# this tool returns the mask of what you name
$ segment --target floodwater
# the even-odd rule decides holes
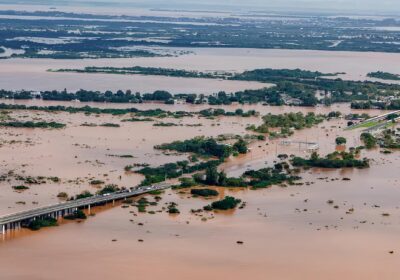
[[[3,190],[0,199],[0,214],[5,214],[34,207],[58,202],[57,194],[63,190],[73,196],[87,189],[95,193],[97,189],[88,183],[92,180],[101,180],[107,183],[114,183],[120,186],[130,187],[139,183],[143,179],[140,175],[123,172],[126,165],[146,163],[153,166],[185,159],[183,155],[171,155],[167,156],[152,148],[156,145],[203,135],[213,137],[222,134],[247,134],[246,127],[252,124],[262,124],[261,117],[242,118],[238,117],[224,117],[211,120],[197,117],[178,119],[162,119],[161,122],[172,122],[183,125],[175,127],[154,127],[152,122],[121,122],[130,117],[129,114],[124,116],[71,114],[62,112],[50,113],[36,111],[32,112],[20,110],[10,114],[10,117],[21,120],[37,120],[54,121],[66,124],[67,128],[60,130],[20,129],[4,128],[0,129],[0,148],[1,154],[0,165],[1,175],[13,171],[15,175],[52,177],[56,176],[62,179],[60,183],[49,182],[39,185],[32,185],[30,189],[21,193],[15,192],[11,187],[22,183],[15,180],[0,182]],[[267,160],[270,165],[278,153],[304,153],[303,148],[296,145],[288,147],[280,145],[278,140],[254,146],[252,153],[244,157],[228,162],[224,168],[232,175],[239,176],[246,170],[248,165],[262,168]],[[346,122],[343,120],[339,123],[322,123],[319,129],[314,129],[312,133],[308,130],[299,131],[291,139],[320,143],[321,152],[328,153],[334,150],[334,138],[339,135],[347,136],[350,146],[356,146],[361,144],[351,131],[341,131]],[[228,111],[233,111],[240,108],[246,111],[253,109],[259,111],[261,116],[270,113],[297,112],[300,108],[287,106],[277,107],[255,105],[235,106],[218,106]],[[171,111],[196,111],[210,107],[184,104],[174,106],[154,103],[129,106],[145,110],[159,108]],[[1,100],[16,104],[49,106],[54,105],[82,105],[86,103],[43,101],[36,100],[20,101]],[[352,112],[347,104],[342,104],[331,107],[303,108],[304,113],[311,112],[326,114],[333,110],[339,110],[346,114]],[[100,125],[104,123],[120,124],[121,128],[104,127],[100,126],[94,127],[80,126],[85,123]],[[124,104],[100,104],[104,108],[121,108]],[[130,155],[134,158],[122,158],[117,155]],[[326,141],[326,134],[330,134],[332,141]],[[197,127],[186,126],[203,124]],[[380,110],[375,112],[370,114],[379,114]],[[16,204],[20,201],[26,202]]]
[[[363,151],[361,155],[372,159],[371,168],[362,170],[332,170],[312,169],[301,173],[303,185],[271,188],[257,191],[219,188],[220,196],[209,200],[191,197],[187,192],[167,190],[157,206],[149,206],[147,210],[159,211],[169,202],[177,202],[180,215],[137,213],[136,207],[123,208],[118,204],[92,209],[96,215],[82,222],[61,222],[59,227],[43,229],[38,232],[19,230],[0,236],[0,279],[11,280],[130,279],[216,279],[224,277],[231,279],[283,279],[287,280],[332,279],[396,279],[399,274],[400,248],[398,238],[400,231],[400,181],[397,173],[400,167],[398,151],[386,156],[375,150]],[[60,202],[56,195],[62,191],[74,195],[86,190],[96,192],[100,186],[89,185],[92,179],[127,187],[135,186],[142,180],[142,176],[124,171],[125,165],[146,163],[153,166],[187,159],[187,155],[165,154],[153,149],[154,145],[201,136],[215,136],[226,133],[244,135],[249,124],[262,124],[261,117],[267,113],[304,112],[326,113],[333,111],[364,113],[359,110],[351,110],[348,104],[336,104],[331,107],[302,108],[253,105],[217,106],[230,111],[240,108],[259,111],[261,116],[249,118],[221,117],[213,120],[202,118],[162,119],[182,126],[154,127],[152,122],[121,122],[129,116],[94,115],[21,111],[9,112],[10,116],[18,120],[55,121],[67,124],[65,129],[55,130],[0,128],[0,175],[9,174],[6,180],[0,181],[0,215]],[[176,93],[200,93],[209,94],[222,90],[229,92],[266,86],[260,83],[146,76],[63,73],[51,73],[48,69],[106,66],[122,67],[137,66],[160,67],[204,71],[228,71],[237,72],[259,68],[297,68],[325,72],[346,72],[341,78],[364,81],[368,72],[380,70],[399,74],[400,54],[312,51],[210,48],[198,49],[180,49],[191,54],[174,57],[80,60],[24,59],[0,59],[0,88],[38,90],[66,89],[73,91],[82,88],[90,90],[127,90],[149,92],[161,89]],[[230,159],[220,167],[231,176],[238,176],[248,169],[257,169],[272,165],[278,154],[310,155],[306,148],[296,145],[282,146],[280,140],[252,142],[250,154]],[[347,137],[348,147],[360,145],[359,130],[343,131],[347,121],[340,119],[322,123],[314,128],[297,131],[288,140],[318,142],[321,155],[335,151],[334,139],[338,136]],[[210,107],[206,105],[195,106],[188,104],[167,105],[154,103],[138,104],[87,103],[32,100],[0,100],[5,103],[47,106],[53,105],[80,106],[88,105],[103,108],[129,108],[197,111]],[[190,209],[198,209],[226,195],[232,195],[246,202],[246,208],[224,213],[191,214]],[[130,10],[118,10],[113,8],[113,12],[135,15],[189,16],[198,17],[223,15],[216,12],[185,12]],[[11,188],[22,183],[10,174],[25,176],[60,177],[60,182],[47,181],[22,192],[16,192]],[[43,10],[47,6],[0,5],[0,8]],[[109,9],[102,7],[94,9],[82,7],[79,12],[110,14]],[[95,124],[112,123],[121,124],[120,128],[80,126],[84,123]],[[62,10],[77,11],[77,7],[67,6]],[[382,111],[370,110],[369,115],[377,115]],[[351,181],[342,181],[345,176]]]
[[[396,172],[400,165],[398,154],[384,155],[376,151],[363,151],[362,155],[373,159],[371,168],[363,170],[326,170],[314,169],[303,172],[302,186],[275,187],[258,191],[218,188],[219,196],[232,195],[247,202],[246,208],[224,213],[193,215],[189,210],[201,208],[213,201],[191,197],[188,193],[169,190],[164,193],[158,206],[150,206],[147,210],[161,211],[167,202],[176,202],[181,214],[172,216],[166,213],[140,214],[135,207],[123,208],[118,204],[95,209],[96,215],[82,222],[63,222],[59,227],[44,229],[38,232],[23,230],[6,234],[0,244],[0,279],[14,280],[27,279],[72,279],[77,277],[87,279],[108,279],[114,277],[124,280],[135,276],[141,279],[211,279],[225,277],[240,279],[250,276],[254,279],[394,279],[399,272],[398,264],[400,248],[398,243],[400,182]],[[153,149],[156,144],[186,139],[199,135],[214,136],[224,133],[246,134],[246,125],[262,123],[260,117],[245,118],[223,117],[213,120],[195,117],[179,120],[165,119],[161,121],[188,124],[202,123],[201,127],[153,127],[151,123],[129,123],[120,121],[130,116],[118,116],[14,111],[9,115],[17,119],[53,120],[67,124],[67,128],[60,130],[0,129],[1,151],[0,171],[5,173],[11,170],[25,176],[59,176],[62,182],[33,185],[29,190],[19,193],[12,191],[15,180],[0,182],[0,213],[4,214],[34,207],[57,202],[56,194],[62,190],[73,196],[83,190],[97,191],[88,182],[94,178],[124,186],[133,186],[141,180],[140,176],[123,172],[124,165],[135,163],[147,163],[154,165],[185,159],[184,155],[165,155]],[[250,154],[231,159],[221,167],[231,176],[237,176],[249,168],[260,168],[273,164],[277,154],[284,153],[306,156],[305,147],[280,145],[280,140],[253,142]],[[347,137],[349,147],[359,145],[358,131],[343,131],[346,121],[341,119],[322,123],[318,127],[297,132],[289,139],[319,142],[321,155],[335,150],[334,138],[339,135]],[[326,113],[333,110],[350,111],[347,103],[330,108],[322,107],[313,108],[254,106],[246,105],[244,109],[256,109],[263,114],[296,111]],[[170,110],[194,109],[191,105],[170,106],[154,104],[140,104],[142,109],[164,107]],[[109,122],[122,124],[120,128],[92,127],[80,127],[83,122],[99,124]],[[35,101],[17,103],[46,105],[63,104],[84,105],[80,103]],[[129,154],[135,158],[122,158],[109,156]],[[105,107],[124,106],[119,104],[99,104]],[[238,106],[221,106],[227,110],[234,110]],[[351,181],[341,181],[342,177],[349,177]],[[335,204],[329,205],[327,200],[333,200]],[[370,111],[371,116],[381,112]],[[15,203],[24,200],[25,205]]]
[[[232,24],[222,24],[211,22],[178,21],[155,20],[139,19],[118,19],[88,18],[64,17],[39,16],[33,16],[11,15],[0,15],[0,19],[8,19],[31,20],[50,20],[55,21],[60,20],[72,20],[85,21],[92,22],[90,21],[107,22],[116,22],[139,23],[161,23],[159,24],[165,23],[179,25],[183,25],[212,26],[223,26],[234,25]]]
[[[237,109],[250,110],[255,110],[259,112],[263,115],[269,113],[278,114],[288,112],[298,112],[300,107],[303,113],[311,112],[325,114],[334,111],[339,111],[344,114],[348,114],[352,112],[361,113],[365,112],[372,115],[381,113],[381,110],[352,110],[348,104],[334,104],[329,107],[322,106],[312,107],[282,106],[265,106],[261,104],[246,104],[242,105],[237,103],[232,104],[228,106],[224,105],[216,105],[211,106],[207,104],[203,104],[195,105],[187,103],[180,103],[172,105],[155,102],[149,102],[137,104],[131,103],[84,102],[66,101],[50,101],[39,99],[22,100],[4,99],[0,99],[0,103],[31,106],[55,106],[59,105],[67,107],[82,107],[87,106],[106,109],[107,108],[116,108],[120,109],[133,108],[137,108],[143,110],[155,109],[159,108],[168,111],[182,111],[197,112],[204,109],[215,108],[221,108],[229,111],[233,111]]]
[[[64,73],[47,72],[48,69],[77,68],[81,69],[87,66],[130,67],[134,66],[157,67],[204,71],[225,71],[238,72],[260,68],[293,69],[297,68],[328,73],[345,72],[346,74],[338,76],[344,79],[357,80],[366,80],[368,72],[377,71],[383,71],[400,74],[399,70],[395,61],[400,61],[400,54],[382,53],[311,51],[293,50],[239,49],[219,48],[187,48],[174,50],[191,52],[188,54],[171,57],[164,57],[109,59],[58,60],[48,59],[12,59],[0,60],[0,88],[17,90],[21,89],[34,90],[61,90],[66,89],[72,91],[81,89],[102,90],[128,90],[143,92],[151,92],[157,90],[167,90],[173,93],[196,93],[211,94],[222,90],[229,92],[260,88],[270,85],[254,82],[215,80],[152,76],[101,74]]]
[[[106,16],[114,15],[118,16],[122,15],[133,16],[144,16],[167,17],[177,18],[180,17],[199,18],[210,17],[217,17],[230,16],[231,12],[219,11],[196,11],[184,10],[180,11],[176,10],[149,9],[134,7],[127,7],[126,5],[118,6],[113,6],[111,10],[106,4],[106,6],[98,5],[100,6],[92,5],[83,5],[77,6],[74,2],[74,5],[54,5],[50,6],[46,5],[29,5],[25,4],[21,5],[4,4],[0,4],[0,9],[3,10],[26,11],[32,12],[39,11],[56,11],[76,13],[80,14],[82,13],[100,15],[108,15]]]
[[[188,78],[164,77],[159,76],[125,75],[96,74],[96,75],[72,73],[54,73],[46,72],[50,65],[41,65],[37,67],[43,60],[32,61],[34,65],[29,65],[29,62],[25,60],[18,60],[23,64],[18,65],[2,65],[0,71],[0,88],[10,90],[34,90],[38,91],[49,90],[61,90],[76,91],[80,89],[84,89],[102,91],[110,90],[114,92],[118,90],[130,90],[143,93],[153,92],[157,90],[166,90],[172,93],[194,93],[207,95],[221,91],[225,91],[230,93],[247,89],[257,89],[269,86],[270,85],[254,82],[216,80],[216,79],[211,80]],[[13,60],[2,61],[7,64]]]

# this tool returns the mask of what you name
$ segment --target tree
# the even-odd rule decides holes
[[[191,104],[195,104],[194,103],[196,100],[196,95],[192,94],[188,95],[186,98],[186,102]]]
[[[283,169],[283,164],[281,163],[277,163],[274,165],[274,169],[278,171],[282,171]]]
[[[375,147],[377,143],[377,139],[371,134],[366,132],[361,134],[360,138],[364,143],[367,149],[371,149]]]
[[[234,198],[234,197],[227,196],[222,200],[213,202],[211,205],[212,209],[222,210],[226,210],[233,209],[240,203],[241,203],[241,200],[239,199]]]
[[[155,91],[153,94],[153,100],[157,100],[164,101],[171,99],[173,97],[169,92],[165,91]]]
[[[315,161],[319,159],[319,157],[318,153],[314,152],[310,155],[312,156],[309,158],[313,161]]]
[[[248,150],[247,145],[247,144],[243,139],[239,139],[234,145],[235,146],[233,146],[236,151],[241,154],[246,154]]]
[[[343,145],[347,143],[347,142],[346,138],[342,137],[338,137],[335,139],[336,145]]]
[[[236,109],[235,114],[238,115],[243,115],[243,110],[241,109]]]
[[[223,171],[221,171],[218,175],[218,185],[220,186],[224,186],[226,185],[227,177],[226,173]]]
[[[218,183],[218,179],[219,177],[218,172],[216,166],[211,166],[206,169],[206,183],[209,185],[217,185]]]

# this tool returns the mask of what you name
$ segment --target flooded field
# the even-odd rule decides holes
[[[29,62],[22,60],[20,65],[2,65],[0,72],[0,89],[19,90],[23,89],[40,91],[45,90],[61,90],[76,91],[80,89],[88,89],[101,91],[105,91],[109,90],[113,91],[130,89],[135,92],[145,93],[160,90],[165,90],[174,93],[191,93],[204,94],[208,95],[219,91],[234,92],[249,89],[258,89],[269,85],[255,82],[230,81],[198,79],[134,75],[136,76],[100,74],[98,75],[67,73],[49,73],[47,70],[51,64],[39,65],[43,62],[41,60],[33,61],[33,65],[29,65]],[[6,61],[4,60],[0,62],[8,63],[12,60]]]
[[[15,111],[9,116],[21,120],[52,121],[63,123],[67,125],[66,129],[55,130],[4,128],[0,130],[1,169],[3,174],[12,171],[16,174],[28,176],[60,177],[61,182],[31,186],[30,190],[20,193],[14,191],[10,186],[19,182],[0,182],[4,195],[0,197],[0,214],[12,213],[24,209],[29,209],[36,205],[44,205],[58,202],[57,194],[64,190],[72,196],[88,189],[97,190],[88,182],[98,178],[108,183],[115,183],[120,186],[131,187],[142,181],[142,176],[124,172],[124,166],[131,164],[147,163],[153,166],[184,159],[185,156],[167,156],[152,148],[157,145],[178,140],[184,140],[202,135],[213,137],[223,134],[233,134],[244,135],[250,132],[245,129],[250,124],[262,124],[261,117],[268,113],[279,114],[285,112],[297,112],[299,107],[275,107],[256,105],[235,106],[218,106],[228,111],[233,111],[239,108],[245,110],[253,109],[260,112],[260,117],[220,117],[213,120],[195,117],[177,120],[169,118],[159,121],[178,123],[179,127],[153,127],[154,122],[121,122],[130,115],[117,116],[107,115],[85,115],[81,113],[71,114],[63,112],[53,113],[26,111]],[[226,163],[226,171],[232,175],[240,175],[250,166],[254,168],[262,168],[267,161],[270,165],[276,159],[276,155],[282,153],[304,154],[304,147],[292,146],[282,146],[279,139],[257,144],[251,153],[241,158],[232,159]],[[315,129],[298,131],[291,139],[318,143],[322,153],[332,152],[335,148],[334,140],[339,134],[348,138],[349,146],[360,146],[359,136],[352,131],[343,131],[347,121],[342,120],[335,123],[324,123]],[[132,105],[124,104],[89,104],[95,107],[110,108],[138,108],[144,110],[159,108],[170,111],[186,111],[193,112],[209,108],[209,106],[149,104]],[[18,101],[1,100],[7,103],[47,106],[55,105],[74,106],[82,106],[88,103],[41,101],[37,100],[25,101]],[[318,114],[326,114],[333,110],[339,110],[346,114],[352,112],[347,104],[329,107],[303,108],[304,113],[311,112]],[[120,124],[119,128],[97,126],[93,127],[81,126],[85,123],[100,125],[104,123]],[[118,155],[131,155],[133,158],[119,158]],[[325,141],[328,134],[332,141]],[[19,200],[27,203],[16,204]],[[379,115],[379,111],[369,111]],[[191,125],[202,125],[196,127]]]
[[[132,275],[145,279],[165,278],[194,279],[229,277],[233,279],[241,279],[250,275],[254,279],[335,279],[339,278],[368,279],[392,279],[399,271],[398,266],[400,249],[397,238],[400,231],[399,209],[400,182],[396,172],[400,166],[398,153],[384,155],[375,150],[363,151],[361,155],[372,159],[371,168],[360,170],[354,169],[332,170],[312,169],[301,173],[303,185],[254,190],[219,188],[220,196],[211,200],[192,197],[188,191],[166,190],[158,206],[147,207],[156,214],[138,213],[136,207],[123,208],[121,204],[109,205],[94,209],[96,215],[82,222],[62,222],[59,227],[44,229],[38,232],[23,230],[7,233],[0,244],[0,274],[3,279],[70,279],[77,276],[88,279],[107,279],[118,275],[118,279],[132,279]],[[331,111],[352,112],[347,103],[330,107],[302,108],[297,107],[243,106],[219,106],[230,112],[238,108],[258,110],[261,116],[248,118],[235,117],[166,119],[161,120],[183,125],[175,127],[154,127],[152,122],[121,122],[128,116],[94,115],[21,111],[15,111],[8,113],[15,119],[55,121],[67,124],[65,129],[55,130],[4,128],[0,129],[0,169],[2,173],[12,172],[26,176],[57,176],[61,181],[29,186],[29,190],[17,192],[10,188],[18,182],[0,182],[0,215],[60,202],[56,195],[63,190],[71,196],[85,190],[96,191],[98,187],[90,185],[90,180],[97,179],[127,187],[134,186],[142,180],[142,175],[124,172],[124,166],[135,163],[147,163],[154,166],[187,158],[187,155],[165,154],[153,149],[154,145],[177,140],[185,140],[198,135],[215,136],[226,133],[244,135],[248,124],[260,124],[262,115],[269,113],[298,112],[327,113]],[[237,176],[249,169],[256,169],[273,165],[277,155],[282,153],[306,156],[310,153],[298,145],[283,146],[278,139],[253,142],[250,154],[231,158],[220,167],[230,176]],[[338,136],[347,137],[348,147],[361,145],[358,130],[343,131],[347,121],[340,119],[323,122],[314,128],[297,131],[289,140],[316,141],[319,145],[321,155],[335,151],[334,139]],[[246,208],[222,213],[191,214],[189,210],[200,208],[225,195],[233,195],[247,203]],[[144,104],[89,104],[104,108],[131,107],[154,109],[197,111],[209,106]],[[63,105],[82,106],[87,104],[68,102],[49,102],[33,100],[13,102],[28,105]],[[181,213],[177,215],[156,212],[170,202],[176,202]],[[83,127],[82,123],[117,123],[122,127]],[[128,155],[133,158],[119,158],[114,155]],[[371,116],[381,111],[368,111]],[[185,125],[202,124],[198,128]],[[154,196],[148,195],[148,200],[154,200]],[[350,181],[341,181],[344,176]]]
[[[46,228],[36,232],[23,229],[0,235],[0,279],[10,280],[131,279],[216,279],[225,277],[236,280],[245,278],[298,280],[321,279],[395,279],[399,273],[400,249],[398,238],[400,231],[400,205],[399,150],[388,155],[375,149],[361,151],[361,156],[371,159],[369,169],[302,169],[300,183],[258,190],[211,187],[219,192],[218,197],[207,199],[192,196],[189,190],[165,190],[158,205],[147,206],[147,213],[140,213],[136,207],[119,202],[95,208],[86,221],[60,221],[58,227]],[[255,110],[261,115],[249,117],[193,117],[157,119],[153,122],[123,121],[135,115],[94,114],[17,110],[0,113],[0,119],[65,123],[62,129],[0,128],[0,216],[63,202],[59,195],[63,191],[70,197],[86,191],[94,193],[109,183],[126,188],[137,186],[145,177],[124,168],[130,165],[155,167],[164,164],[188,159],[189,155],[153,149],[157,145],[200,136],[215,137],[222,134],[245,136],[253,133],[246,129],[250,125],[261,125],[263,115],[296,112],[326,114],[330,112],[381,114],[379,110],[351,110],[349,104],[335,104],[331,106],[304,107],[249,105],[212,106],[228,111]],[[87,66],[104,67],[157,67],[209,72],[241,72],[260,68],[299,69],[328,73],[345,72],[338,77],[348,80],[376,80],[366,77],[369,72],[382,71],[400,75],[400,53],[233,48],[179,48],[158,46],[170,42],[173,38],[148,34],[143,38],[133,32],[127,37],[118,38],[127,44],[116,49],[120,51],[149,50],[164,57],[149,57],[102,59],[48,59],[6,58],[30,49],[25,46],[18,49],[0,46],[0,89],[17,90],[130,90],[143,93],[164,90],[174,93],[192,93],[209,95],[221,91],[231,92],[268,87],[272,85],[255,82],[135,75],[68,73],[48,71],[60,69],[82,69]],[[232,156],[218,168],[231,176],[240,177],[245,171],[274,166],[280,154],[308,157],[312,152],[299,142],[318,143],[320,155],[326,155],[338,149],[334,141],[340,135],[347,139],[346,148],[361,146],[360,130],[344,130],[348,121],[341,118],[323,122],[315,127],[297,131],[284,144],[282,139],[252,141],[249,145],[250,152],[236,157]],[[170,24],[182,32],[197,33],[186,26],[225,28],[224,19],[219,22],[207,21],[206,17],[237,17],[239,24],[243,19],[288,22],[301,18],[265,14],[207,11],[178,11],[113,8],[111,14],[108,6],[76,8],[72,5],[56,8],[68,12],[90,13],[98,15],[125,14],[144,18],[130,19],[131,23]],[[70,102],[34,100],[0,100],[0,103],[40,106],[59,105],[77,107],[160,109],[171,111],[198,112],[211,106],[183,104],[170,105],[155,103],[123,104]],[[45,44],[38,54],[55,54],[47,46],[77,42],[76,34],[54,38],[49,35],[27,37],[17,30],[11,30],[10,43]],[[229,211],[192,213],[191,209],[199,209],[227,195],[231,195],[247,203],[244,208]],[[77,20],[70,17],[48,17],[28,15],[0,15],[1,20],[50,20]],[[94,31],[86,39],[108,32],[117,40],[120,30],[105,31],[90,25],[91,19],[80,28]],[[39,178],[40,183],[29,184],[29,189],[19,190],[13,188],[22,184],[23,178]],[[55,7],[23,5],[25,11],[55,11]],[[181,214],[169,215],[165,210],[170,202],[176,203]],[[21,10],[22,5],[0,5],[0,10]],[[372,29],[384,32],[398,31],[397,27],[379,27]],[[347,38],[330,41],[332,49],[340,46]],[[160,33],[166,32],[162,26],[149,28]],[[104,18],[95,20],[104,25],[111,20]],[[161,122],[174,124],[166,127],[153,125]],[[151,202],[156,200],[155,195],[145,195]]]
[[[199,279],[219,277],[238,279],[251,275],[255,279],[275,278],[284,279],[336,278],[390,279],[398,273],[399,249],[397,238],[399,231],[398,214],[398,202],[394,197],[399,195],[399,184],[383,163],[368,172],[368,176],[388,176],[384,179],[370,180],[365,173],[356,171],[351,174],[352,182],[344,184],[340,182],[319,182],[313,186],[282,189],[277,187],[268,190],[252,191],[225,191],[225,193],[244,199],[248,204],[247,208],[228,214],[215,214],[215,218],[202,222],[199,217],[188,214],[190,209],[203,206],[209,202],[168,191],[161,202],[177,201],[182,214],[175,217],[164,214],[134,216],[130,213],[134,208],[123,209],[118,206],[106,211],[100,211],[93,217],[82,223],[71,223],[36,233],[23,232],[20,237],[9,240],[0,246],[0,257],[2,261],[0,271],[5,279],[23,279],[28,276],[34,279],[69,279],[77,274],[89,279],[108,279],[118,274],[120,279],[131,279],[133,274],[143,279],[153,279],[167,276],[176,279]],[[314,176],[327,176],[333,178],[341,175],[335,173],[315,172]],[[337,210],[325,202],[332,198],[341,207]],[[356,210],[352,215],[345,214],[346,210],[352,207]],[[392,217],[382,217],[382,211],[390,211]],[[379,204],[382,208],[374,209],[373,204]],[[243,245],[236,244],[237,240],[244,241]],[[42,276],[42,270],[46,270],[46,277]],[[388,254],[393,249],[396,254]],[[18,269],[23,264],[24,271]],[[18,252],[24,253],[23,259]]]
[[[74,5],[54,5],[50,6],[46,5],[28,5],[26,4],[22,5],[0,4],[0,9],[3,10],[26,11],[54,11],[55,9],[59,11],[75,13],[83,13],[99,15],[110,15],[147,16],[176,17],[202,18],[208,16],[212,16],[216,17],[221,16],[228,16],[232,13],[221,11],[200,11],[180,10],[182,11],[174,10],[152,9],[139,8],[134,6],[129,8],[125,5],[118,7],[113,6],[112,10],[107,6],[98,5],[100,6],[86,5],[88,6],[83,5],[78,7]]]
[[[169,68],[204,71],[227,71],[238,72],[260,68],[293,69],[297,68],[328,73],[345,72],[340,78],[355,80],[366,80],[368,72],[377,71],[383,71],[400,74],[399,69],[393,61],[400,61],[400,54],[314,51],[286,50],[236,49],[214,48],[193,48],[191,49],[179,49],[179,51],[188,51],[190,54],[172,57],[105,59],[62,60],[44,59],[14,59],[0,60],[0,88],[4,89],[49,90],[61,90],[66,89],[72,91],[83,89],[99,90],[103,91],[108,90],[129,89],[133,91],[150,92],[157,90],[167,90],[173,93],[197,93],[210,94],[223,90],[227,92],[261,88],[269,85],[255,82],[231,81],[211,80],[152,76],[100,74],[65,73],[46,72],[50,69],[73,68],[83,68],[87,66],[129,67],[136,66]]]
[[[211,106],[207,104],[202,104],[194,105],[187,103],[170,105],[157,102],[153,103],[149,102],[139,104],[125,103],[111,103],[89,102],[50,101],[39,99],[20,100],[4,99],[0,99],[0,103],[33,106],[57,106],[59,105],[67,107],[82,107],[87,106],[105,109],[118,108],[118,109],[135,108],[146,110],[155,109],[159,108],[168,111],[185,111],[196,112],[210,108],[221,108],[227,110],[234,110],[238,109],[249,110],[253,109],[261,113],[261,115],[269,113],[278,114],[288,112],[298,112],[300,107],[292,106],[265,106],[261,104],[251,104],[253,105],[245,104],[243,105],[235,103],[229,106],[221,105],[215,105]],[[301,107],[301,112],[305,113],[309,112],[322,113],[320,114],[328,113],[331,111],[339,111],[344,114],[348,114],[353,111],[354,112],[361,113],[366,112],[372,114],[378,114],[383,111],[377,110],[352,110],[348,104],[341,104],[334,104],[329,107],[322,106],[312,107]]]

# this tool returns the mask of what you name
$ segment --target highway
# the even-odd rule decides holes
[[[58,218],[72,213],[79,208],[89,207],[127,198],[143,194],[157,190],[163,190],[168,188],[171,186],[166,183],[161,183],[156,185],[133,188],[113,193],[101,195],[97,195],[87,198],[69,201],[62,203],[56,204],[19,212],[3,216],[0,217],[0,226],[2,230],[1,233],[3,233],[7,230],[21,227],[21,222],[28,221],[36,218],[45,217],[49,217]]]
[[[388,125],[390,125],[399,121],[400,121],[400,117],[398,118],[394,118],[396,119],[386,121],[378,124],[374,126],[368,128],[362,131],[369,133],[376,132],[377,132],[388,127]]]
[[[400,114],[400,110],[396,110],[398,111],[395,111],[387,113],[374,117],[371,118],[363,121],[359,123],[355,124],[352,125],[347,127],[346,129],[350,129],[362,127],[362,125],[371,122],[385,119],[388,116],[394,114]]]

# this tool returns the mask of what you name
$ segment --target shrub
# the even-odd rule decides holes
[[[338,137],[335,139],[336,145],[343,145],[347,143],[347,142],[346,138],[342,137]]]
[[[230,196],[226,196],[223,200],[213,202],[211,205],[212,210],[213,209],[220,210],[227,210],[236,208],[236,206],[242,201],[240,200]]]
[[[192,189],[191,192],[192,195],[203,196],[203,197],[216,196],[219,194],[218,191],[210,189]]]
[[[11,187],[15,190],[27,190],[30,188],[28,187],[23,185],[20,185],[16,186]]]

